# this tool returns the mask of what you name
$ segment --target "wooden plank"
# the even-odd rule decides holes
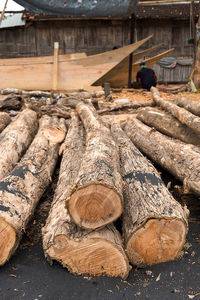
[[[59,44],[60,43],[56,42],[54,44],[54,56],[53,71],[53,89],[54,91],[57,90],[58,74],[58,58]]]
[[[136,43],[111,51],[83,58],[59,61],[58,88],[60,90],[83,88],[90,85],[100,77],[102,76],[114,67],[126,57],[153,36],[150,36]],[[29,63],[31,64],[23,63],[25,64],[5,65],[0,65],[0,74],[1,78],[0,85],[0,89],[9,88],[14,88],[30,90],[50,90],[52,87],[53,64],[43,63]]]
[[[112,87],[123,87],[127,85],[128,71],[128,66],[125,70],[125,68],[120,71],[116,68],[117,72],[114,73],[112,77],[113,78],[110,78],[108,82],[109,82]],[[151,67],[159,60],[163,57],[172,52],[174,50],[173,48],[171,49],[166,51],[151,58],[144,60],[146,63],[147,67]],[[132,74],[132,82],[136,76],[137,73],[140,69],[140,64],[139,62],[135,62],[133,65]]]
[[[128,81],[128,73],[129,61],[129,57],[127,57],[114,68],[112,69],[103,76],[93,83],[93,85],[103,85],[105,81],[106,82],[109,82],[113,86],[115,80],[120,78],[121,82],[123,81],[122,85],[126,85]],[[142,51],[138,53],[133,55],[132,62],[134,63],[139,59],[143,57],[147,54],[153,51],[158,48],[162,45],[162,43]]]
[[[12,66],[22,65],[37,64],[48,63],[53,64],[54,58],[54,56],[42,56],[38,57],[34,57],[16,58],[4,59],[0,59],[0,67],[3,66],[7,66],[11,65]],[[71,53],[73,54],[69,54],[59,55],[58,61],[60,62],[68,60],[78,59],[82,58],[86,58],[88,56],[84,53]]]

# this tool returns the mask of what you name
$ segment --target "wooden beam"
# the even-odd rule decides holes
[[[54,56],[53,71],[53,90],[57,90],[58,76],[58,62],[59,48],[59,44],[60,43],[56,42],[54,44]]]
[[[7,6],[8,0],[6,0],[3,10],[1,13],[0,20],[0,25],[1,25],[5,12]]]
[[[167,5],[178,3],[188,3],[188,4],[192,2],[196,3],[200,3],[198,1],[188,0],[168,0],[170,1],[164,0],[154,0],[152,1],[140,1],[139,0],[138,5],[148,5],[163,4],[169,4]]]

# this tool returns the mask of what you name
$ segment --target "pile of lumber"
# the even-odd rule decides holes
[[[9,148],[17,149],[17,155],[11,154],[8,159],[5,154],[0,169],[0,228],[0,265],[4,264],[15,251],[38,202],[51,180],[58,156],[61,155],[61,161],[57,186],[46,223],[42,231],[44,253],[49,261],[57,260],[72,273],[98,276],[102,275],[126,278],[132,265],[142,267],[180,258],[188,229],[188,210],[175,200],[163,182],[158,171],[143,153],[166,169],[183,182],[185,188],[199,194],[199,163],[200,159],[199,142],[199,117],[190,112],[194,107],[184,99],[175,100],[178,105],[183,106],[187,105],[187,110],[161,98],[157,90],[152,88],[153,104],[162,107],[165,111],[150,106],[140,109],[136,117],[129,118],[121,128],[120,121],[112,117],[103,118],[88,97],[80,96],[74,109],[69,111],[70,121],[60,116],[43,115],[27,108],[22,111],[14,119],[5,121],[0,137],[0,149],[6,153],[6,143],[10,143]],[[22,141],[21,128],[27,128],[27,136]],[[120,218],[121,228],[116,229],[115,221]],[[10,131],[16,144],[12,144],[9,140]],[[60,104],[66,101],[62,96]],[[77,95],[72,96],[77,99]]]

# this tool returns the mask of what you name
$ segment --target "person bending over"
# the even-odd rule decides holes
[[[137,73],[136,81],[137,79],[137,81],[143,89],[148,89],[146,90],[150,91],[150,89],[153,85],[155,87],[157,83],[157,78],[155,72],[151,68],[147,68],[145,62],[141,62],[140,64],[141,68]]]

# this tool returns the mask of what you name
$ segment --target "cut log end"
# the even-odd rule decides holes
[[[5,263],[10,257],[16,244],[16,235],[15,231],[12,226],[8,223],[2,218],[0,218],[0,266],[5,264]]]
[[[130,262],[135,265],[142,266],[151,266],[151,265],[176,259],[178,258],[180,254],[184,244],[187,231],[187,226],[183,221],[176,219],[150,219],[145,225],[135,232],[129,240],[127,244],[127,252]]]
[[[88,229],[93,229],[102,227],[112,222],[118,218],[121,214],[122,210],[122,204],[120,196],[116,192],[115,190],[105,186],[98,184],[92,184],[76,191],[71,197],[68,204],[69,211],[75,223],[81,227]]]
[[[84,239],[76,241],[72,239],[68,239],[65,235],[60,235],[54,238],[54,244],[49,248],[47,252],[49,256],[53,259],[60,261],[62,265],[68,268],[70,272],[78,274],[87,274],[93,276],[107,276],[116,277],[120,276],[124,279],[128,276],[129,268],[128,261],[126,257],[123,253],[116,245],[111,243],[106,240],[96,238],[88,239]]]
[[[60,143],[64,140],[66,132],[63,129],[55,127],[49,127],[45,129],[44,132],[45,137],[51,142],[54,143]]]

